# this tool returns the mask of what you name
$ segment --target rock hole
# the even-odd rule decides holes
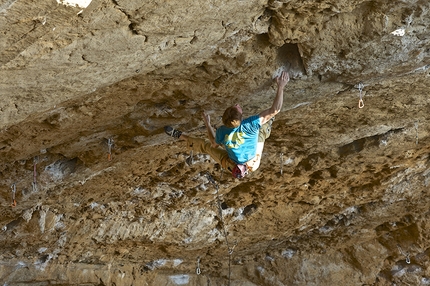
[[[40,257],[39,260],[41,263],[44,263],[48,260],[49,256],[50,255],[44,255]]]
[[[78,158],[75,158],[71,159],[65,159],[59,160],[45,167],[45,171],[48,173],[52,180],[57,181],[61,180],[66,176],[71,174],[74,173],[78,164]]]
[[[333,178],[337,178],[337,175],[338,171],[337,167],[333,166],[328,169],[328,170],[330,174],[331,177]]]
[[[263,33],[256,36],[257,43],[258,45],[263,47],[267,46],[271,46],[270,41],[268,33]],[[263,55],[263,52],[260,52],[261,55]]]
[[[302,58],[300,54],[299,49],[297,44],[293,44],[287,43],[278,49],[277,62],[282,66],[284,70],[289,72],[290,78],[297,78],[307,74],[304,67]]]
[[[137,25],[138,26],[136,23],[132,23],[128,26],[131,31],[133,35],[139,35],[139,33],[137,29]]]
[[[255,212],[257,209],[257,205],[253,204],[251,204],[247,206],[243,209],[242,214],[246,216],[248,216]]]

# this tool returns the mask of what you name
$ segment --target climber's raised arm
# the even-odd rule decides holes
[[[284,71],[278,78],[277,76],[277,84],[278,86],[276,95],[272,105],[269,109],[262,111],[259,115],[261,119],[261,125],[265,124],[267,122],[278,113],[279,113],[282,107],[283,103],[283,90],[289,80],[289,75],[288,73]]]

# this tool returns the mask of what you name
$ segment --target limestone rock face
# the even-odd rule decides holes
[[[430,67],[430,2],[423,0],[337,1],[257,0],[241,1],[153,1],[93,0],[87,7],[48,0],[3,0],[0,4],[0,191],[0,281],[5,285],[345,285],[430,285],[430,227],[429,223],[430,145],[429,111]],[[238,102],[248,116],[270,107],[276,92],[276,77],[285,69],[292,77],[284,91],[284,104],[273,125],[271,137],[266,141],[260,168],[241,180],[234,179],[206,154],[190,153],[185,143],[164,135],[163,127],[169,124],[195,137],[207,137],[200,112],[207,111],[215,127],[220,126],[223,109]]]

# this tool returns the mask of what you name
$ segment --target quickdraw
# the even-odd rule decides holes
[[[409,264],[411,263],[410,258],[410,254],[409,252],[405,253],[403,251],[399,244],[397,246],[400,253],[401,254],[405,256],[406,258],[406,263]]]
[[[418,144],[418,122],[419,121],[415,122],[416,136],[416,144]]]
[[[197,262],[196,274],[199,275],[201,274],[200,265],[200,257],[198,257]]]
[[[37,169],[36,167],[38,159],[36,156],[33,161],[33,175],[32,190],[33,192],[37,192]]]
[[[360,82],[358,85],[359,93],[359,97],[360,97],[359,101],[358,106],[360,109],[364,107],[364,103],[362,97],[362,91],[364,87],[363,83]]]
[[[108,161],[111,161],[112,159],[112,153],[113,139],[109,138],[108,141]]]
[[[280,174],[283,175],[283,154],[281,151],[280,156]]]
[[[14,182],[11,187],[12,191],[12,201],[11,205],[12,207],[16,207],[17,203],[15,197],[16,189],[16,185]]]

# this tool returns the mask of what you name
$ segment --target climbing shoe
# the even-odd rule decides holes
[[[177,139],[181,136],[182,132],[173,128],[174,127],[169,126],[165,126],[164,129],[166,134]]]

